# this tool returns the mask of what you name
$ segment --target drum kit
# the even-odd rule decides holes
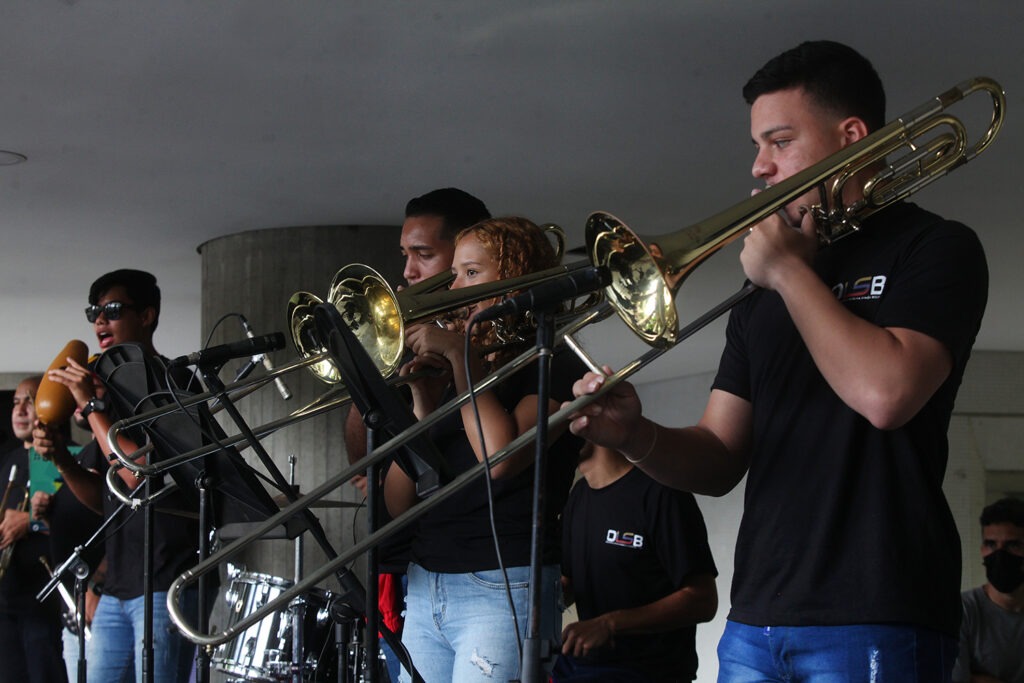
[[[302,681],[337,680],[338,660],[338,644],[330,608],[332,596],[330,592],[315,589],[291,602],[287,610],[272,612],[260,621],[245,629],[234,639],[219,646],[211,657],[212,667],[239,680],[273,682],[293,680],[295,671],[300,672]],[[229,626],[252,614],[293,585],[292,581],[269,575],[229,567],[230,584],[222,597],[228,608]],[[343,660],[358,655],[358,651],[344,642]]]
[[[360,683],[368,679],[364,630],[365,619],[361,611],[347,604],[342,596],[314,586],[291,600],[285,607],[272,610],[258,621],[242,629],[236,637],[216,647],[209,659],[211,668],[226,675],[226,681],[260,681],[265,683],[326,681],[341,683]],[[226,569],[228,584],[221,597],[229,629],[262,609],[272,600],[294,586],[294,581],[269,574],[249,571],[228,562]],[[294,539],[294,572],[298,579],[303,571],[303,540],[301,534]],[[357,503],[321,499],[315,507],[358,507]],[[296,458],[289,455],[290,479],[294,483]],[[231,538],[230,528],[218,530],[218,538],[223,541]],[[377,675],[368,680],[385,680],[380,674],[384,666],[379,663]]]

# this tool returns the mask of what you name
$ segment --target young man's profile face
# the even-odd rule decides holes
[[[442,238],[444,221],[441,216],[431,215],[407,217],[403,224],[400,245],[405,262],[403,275],[407,283],[411,285],[437,274],[450,270],[454,251],[454,242]]]
[[[751,138],[757,152],[752,169],[753,176],[764,181],[767,188],[777,184],[840,150],[846,143],[837,118],[824,112],[821,107],[814,103],[802,88],[793,88],[760,95],[751,106]],[[815,188],[787,205],[786,210],[793,224],[800,224],[799,206],[816,204],[821,201]]]

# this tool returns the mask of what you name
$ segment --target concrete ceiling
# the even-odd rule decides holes
[[[743,81],[769,57],[805,39],[831,38],[852,44],[874,61],[889,91],[890,116],[899,115],[967,77],[986,74],[1000,80],[1008,94],[1008,121],[992,149],[966,168],[918,195],[918,203],[974,226],[987,248],[991,272],[990,304],[976,348],[1024,351],[1024,331],[1015,292],[1024,290],[1016,198],[1023,187],[1014,163],[1023,158],[1024,4],[1016,0],[946,3],[864,1],[847,5],[797,0],[763,3],[702,0],[633,2],[449,2],[229,0],[5,0],[0,11],[0,148],[27,155],[28,163],[0,168],[0,311],[4,320],[0,372],[39,371],[71,337],[94,341],[81,313],[88,285],[97,274],[125,265],[154,271],[166,298],[156,346],[170,356],[200,348],[200,259],[195,247],[209,239],[245,230],[288,225],[398,223],[406,199],[438,186],[458,185],[483,198],[495,214],[519,214],[564,226],[572,244],[582,244],[585,219],[592,210],[609,210],[646,235],[677,230],[745,198],[753,186],[747,110],[738,93]],[[685,321],[737,289],[742,279],[733,247],[707,262],[683,287],[678,302]],[[719,322],[645,370],[647,379],[713,369],[723,340]],[[618,364],[641,348],[614,318],[584,336],[596,357]],[[339,252],[338,267],[359,259]]]

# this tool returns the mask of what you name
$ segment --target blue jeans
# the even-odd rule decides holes
[[[520,677],[521,658],[501,570],[457,574],[431,573],[412,563],[409,568],[406,618],[402,640],[411,655],[414,665],[426,683],[479,682],[496,683]],[[557,566],[545,566],[542,571],[541,622],[538,637],[558,644],[560,636],[558,604],[560,571]],[[519,626],[519,639],[525,638],[529,627],[529,566],[506,568]],[[410,676],[403,670],[400,677],[401,683],[410,683]]]
[[[109,595],[102,595],[91,625],[92,636],[87,643],[87,663],[88,683],[122,683],[142,681],[142,660],[144,625],[144,596],[123,601]],[[184,638],[170,620],[166,604],[166,592],[153,592],[153,661],[154,683],[184,683],[189,680],[195,648],[194,644]],[[191,624],[196,624],[198,590],[193,589],[183,592],[181,599],[182,610]]]
[[[877,624],[830,626],[780,627],[758,627],[728,621],[718,647],[719,683],[949,683],[957,652],[957,639],[931,630],[908,625],[883,625]]]

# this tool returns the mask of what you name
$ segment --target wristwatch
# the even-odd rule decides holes
[[[107,405],[104,399],[103,399],[94,395],[81,410],[81,415],[84,420],[92,413],[95,412],[105,413],[107,410]]]

